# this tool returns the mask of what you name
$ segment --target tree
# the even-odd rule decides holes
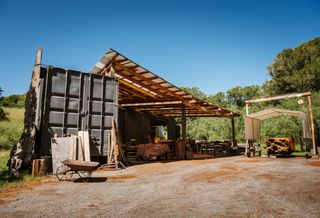
[[[7,119],[6,114],[3,108],[1,106],[0,109],[0,120],[6,120]],[[2,97],[1,96],[3,91],[1,87],[0,88],[0,100]]]
[[[271,86],[269,90],[273,92],[270,94],[278,94],[294,92],[315,91],[320,91],[320,37],[317,38],[302,44],[295,48],[286,49],[277,55],[273,62],[268,68],[268,70],[272,78],[272,79],[269,85]]]
[[[261,94],[261,90],[260,86],[254,85],[250,86],[241,87],[239,86],[231,89],[227,91],[227,101],[234,105],[238,106],[240,108],[244,107],[245,103],[245,100],[251,99],[251,98],[260,96]]]
[[[202,100],[206,100],[207,99],[207,95],[203,92],[197,87],[182,87],[181,89],[185,91],[195,97]]]
[[[301,92],[310,91],[312,92],[314,115],[314,120],[318,141],[318,145],[320,140],[320,116],[317,105],[319,104],[320,78],[320,37],[317,38],[302,44],[295,48],[286,49],[277,55],[272,64],[267,68],[272,78],[272,79],[264,84],[264,88],[270,92],[270,94],[280,94],[294,92]]]
[[[219,92],[214,95],[209,95],[207,99],[207,101],[213,104],[223,107],[227,107],[228,103],[226,99],[226,94],[223,92]]]

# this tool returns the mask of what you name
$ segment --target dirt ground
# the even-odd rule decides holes
[[[58,182],[55,179],[51,182],[34,187],[30,190],[7,196],[3,195],[0,199],[0,211],[1,217],[320,217],[320,160],[307,160],[299,158],[273,159],[261,158],[249,159],[244,157],[227,158],[156,163],[133,166],[121,171],[96,171],[90,184],[76,181]]]

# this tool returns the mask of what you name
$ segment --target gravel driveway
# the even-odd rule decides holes
[[[164,163],[152,163],[133,166],[121,171],[96,171],[93,175],[94,179],[89,184],[75,181],[67,182],[51,182],[35,187],[31,190],[19,193],[1,200],[0,211],[1,217],[320,217],[320,161],[294,158],[279,159],[233,157],[229,158],[170,162]]]

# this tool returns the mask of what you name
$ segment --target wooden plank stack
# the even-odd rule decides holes
[[[112,125],[112,129],[110,143],[108,143],[107,154],[107,163],[99,167],[104,169],[111,170],[117,170],[123,168],[125,168],[125,165],[121,162],[123,161],[128,167],[128,162],[122,147],[122,143],[120,135],[117,129],[116,123],[114,119],[113,118]]]

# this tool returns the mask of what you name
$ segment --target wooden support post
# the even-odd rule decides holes
[[[10,155],[10,159],[8,163],[11,175],[18,176],[23,169],[28,169],[32,164],[32,159],[34,152],[36,136],[39,131],[40,123],[41,119],[40,106],[40,81],[41,81],[40,77],[42,54],[42,48],[38,48],[36,54],[35,63],[32,75],[32,80],[28,91],[26,97],[25,109],[24,128],[23,133],[20,138],[16,145],[14,145]]]
[[[176,129],[176,124],[174,118],[169,118],[168,121],[167,130],[168,128],[168,139],[172,140],[176,140],[177,139],[175,131]]]
[[[182,128],[182,138],[185,142],[186,140],[186,109],[184,104],[182,107],[182,114],[181,118]]]
[[[235,136],[235,128],[234,117],[231,118],[232,133],[232,147],[236,147],[237,145],[236,139]]]
[[[315,141],[315,135],[314,126],[313,117],[312,106],[311,97],[310,95],[306,98],[308,98],[309,111],[309,115],[311,128],[312,139],[313,151],[313,155],[316,155],[317,153],[317,149]]]
[[[183,148],[186,149],[186,107],[183,103],[182,108],[182,115],[181,119],[182,127],[182,136],[183,144]],[[184,158],[185,160],[185,157]]]
[[[249,143],[248,138],[246,141],[245,154],[246,155],[247,155]],[[246,103],[246,115],[249,115],[249,104]]]

